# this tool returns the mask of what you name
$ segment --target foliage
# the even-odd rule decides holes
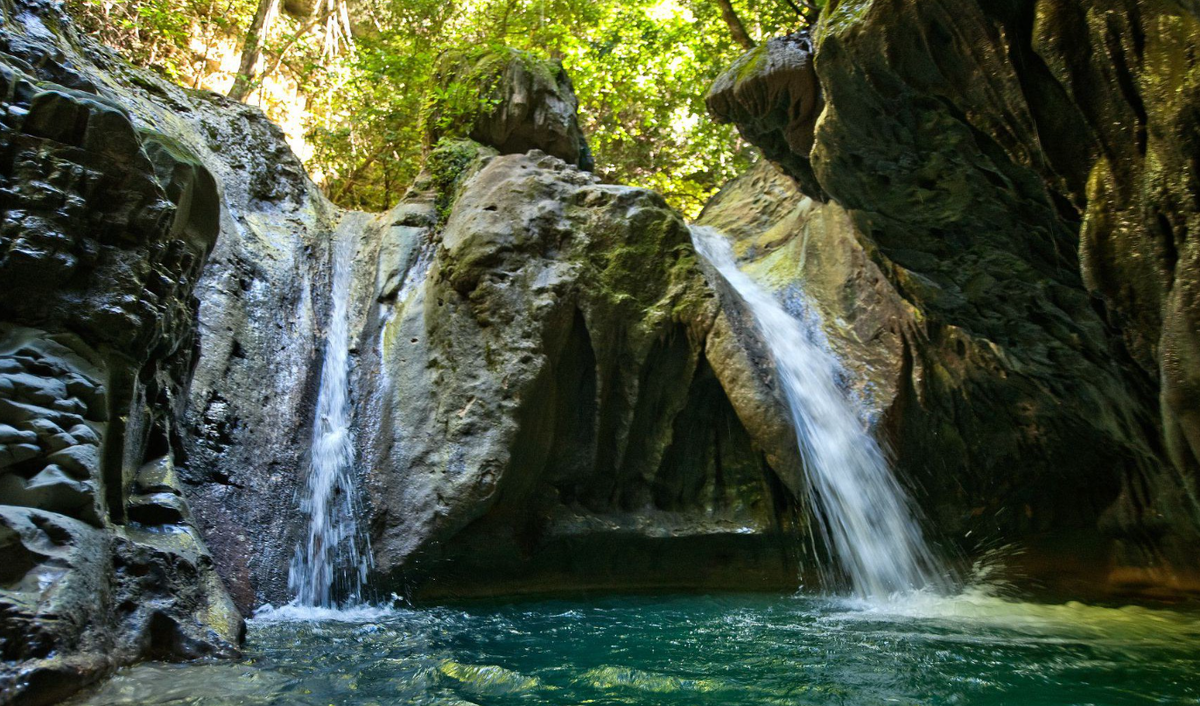
[[[118,48],[135,64],[153,68],[177,81],[184,73],[194,74],[196,67],[207,59],[206,54],[216,36],[236,32],[247,24],[254,8],[252,0],[67,0],[66,7],[83,29],[110,46]]]
[[[501,97],[498,93],[504,68],[509,60],[515,57],[519,60],[526,56],[502,45],[484,44],[460,51],[443,52],[436,68],[436,78],[426,91],[426,99],[421,118],[426,145],[436,142],[436,135],[447,135],[461,131],[465,137],[465,129],[474,123],[479,116],[489,114],[498,107]]]
[[[393,205],[414,178],[424,159],[422,112],[430,101],[457,107],[488,99],[459,82],[435,88],[432,79],[440,55],[450,47],[507,45],[564,63],[580,98],[580,119],[596,157],[596,171],[606,180],[656,189],[685,214],[695,214],[717,187],[747,167],[752,153],[730,126],[718,125],[706,117],[703,99],[708,86],[743,50],[734,41],[715,0],[361,0],[354,4],[354,49],[331,57],[318,30],[309,32],[303,22],[283,23],[264,44],[264,67],[289,74],[306,100],[308,169],[336,203],[375,211]],[[170,75],[187,56],[188,33],[209,31],[244,32],[255,2],[248,0],[69,0],[77,12],[95,18],[99,7],[122,20],[100,34],[104,40],[125,50],[137,63],[151,63]],[[757,40],[794,30],[803,22],[791,0],[733,0],[733,6],[749,33]]]
[[[473,162],[480,157],[482,147],[469,139],[442,138],[435,144],[426,161],[426,170],[430,177],[431,186],[436,194],[435,208],[440,222],[444,222],[448,217],[456,197],[458,187]]]
[[[654,188],[685,213],[694,214],[720,185],[747,167],[752,154],[730,126],[718,125],[706,117],[703,98],[709,84],[743,51],[733,41],[714,2],[705,0],[482,0],[454,5],[426,0],[379,0],[374,12],[388,30],[362,40],[351,70],[344,119],[316,127],[312,137],[318,153],[314,158],[339,202],[378,209],[394,201],[419,167],[421,154],[416,134],[427,90],[464,91],[461,84],[430,90],[429,81],[439,53],[451,47],[505,45],[561,60],[572,78],[580,101],[580,118],[596,157],[597,171],[605,180]],[[752,0],[735,4],[752,35],[763,38],[796,29],[802,21],[784,0]],[[361,172],[364,163],[376,174],[392,169],[392,190],[381,189],[379,180]],[[473,97],[455,94],[450,100],[469,103]]]

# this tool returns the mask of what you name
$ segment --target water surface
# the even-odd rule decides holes
[[[1179,611],[1017,603],[969,592],[957,598],[918,598],[876,605],[811,597],[758,595],[597,598],[585,601],[549,600],[405,610],[360,609],[346,620],[287,621],[286,615],[252,621],[242,662],[193,665],[148,664],[126,669],[78,704],[362,704],[516,705],[561,704],[701,705],[798,704],[998,704],[1026,706],[1078,704],[1200,704],[1200,615]]]

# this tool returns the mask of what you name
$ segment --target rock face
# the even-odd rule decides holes
[[[0,702],[49,703],[122,664],[145,658],[182,659],[235,652],[242,622],[217,577],[212,560],[190,516],[174,466],[183,455],[179,422],[195,357],[196,301],[191,294],[218,232],[218,190],[212,176],[189,151],[164,134],[144,126],[78,66],[42,20],[54,13],[42,6],[0,8],[0,115],[0,205],[0,507]]]
[[[289,601],[286,566],[304,528],[296,491],[305,481],[330,294],[331,244],[351,239],[355,251],[350,295],[351,387],[359,474],[377,573],[367,582],[381,597],[393,592],[425,596],[637,586],[787,587],[797,582],[799,457],[784,412],[744,314],[720,311],[697,263],[685,224],[651,191],[600,185],[584,170],[588,153],[574,116],[575,98],[561,69],[513,54],[472,60],[478,86],[501,87],[502,107],[429,136],[434,147],[418,184],[393,211],[375,216],[335,210],[308,182],[278,135],[256,112],[158,84],[153,94],[130,90],[129,99],[196,153],[221,186],[220,237],[198,287],[201,348],[182,435],[186,461],[177,471],[224,580],[241,609]]]
[[[731,238],[740,266],[756,280],[774,292],[797,318],[819,317],[829,335],[829,342],[839,359],[852,366],[848,380],[864,412],[877,424],[888,416],[902,394],[910,371],[905,362],[906,347],[919,336],[920,312],[906,301],[877,265],[849,214],[836,203],[815,201],[801,192],[795,181],[765,159],[725,186],[707,205],[696,223],[716,228]]]
[[[724,122],[734,123],[746,139],[760,148],[767,158],[781,165],[803,185],[805,192],[820,200],[824,192],[813,174],[809,158],[816,121],[823,108],[823,99],[813,62],[813,40],[806,29],[790,35],[769,39],[742,56],[711,87],[706,97],[711,114]]]
[[[470,595],[606,587],[782,587],[796,582],[793,515],[797,459],[763,455],[779,443],[742,419],[753,419],[752,405],[778,404],[735,340],[701,274],[686,226],[652,191],[599,184],[594,177],[541,152],[504,156],[469,142],[442,147],[474,157],[460,161],[457,195],[443,226],[437,226],[436,197],[415,190],[383,242],[428,248],[427,254],[397,258],[429,271],[407,287],[415,274],[378,272],[380,308],[363,333],[363,369],[379,370],[372,378],[368,459],[373,536],[380,588],[410,588],[420,595]],[[737,398],[726,393],[721,383],[741,373],[748,383]],[[722,331],[737,354],[710,355]]]
[[[493,147],[503,154],[520,153],[538,149],[585,170],[591,170],[593,165],[590,149],[576,119],[578,102],[569,78],[560,63],[542,60],[519,50],[484,47],[449,52],[440,59],[434,80],[443,88],[430,102],[425,118],[426,142],[432,146],[443,138],[465,137]]]
[[[241,610],[248,612],[268,601],[287,602],[287,564],[303,529],[297,512],[298,492],[303,485],[321,364],[322,332],[328,324],[333,236],[343,224],[343,214],[329,204],[307,177],[278,130],[259,111],[212,95],[193,97],[164,84],[178,98],[179,122],[173,125],[209,167],[222,187],[221,235],[198,285],[200,351],[185,412],[183,441],[187,462],[180,472],[190,502],[232,596]]]
[[[867,254],[912,316],[897,318],[900,346],[890,346],[888,370],[902,369],[894,389],[878,401],[900,462],[928,493],[936,526],[980,538],[1028,543],[1031,565],[1043,559],[1090,572],[1088,579],[1121,591],[1195,590],[1197,583],[1196,435],[1194,417],[1196,302],[1187,295],[1195,278],[1195,244],[1187,236],[1196,213],[1196,75],[1190,62],[1200,27],[1194,11],[1169,2],[1018,2],[846,0],[829,6],[816,29],[815,69],[823,96],[802,95],[797,106],[825,103],[807,150],[779,162],[807,191],[811,177],[846,216],[840,239]],[[758,126],[731,107],[709,102],[755,140]],[[754,75],[759,84],[795,85],[790,71]],[[780,141],[763,142],[769,157]],[[1052,536],[1072,548],[1049,546]],[[850,366],[876,367],[866,358]]]

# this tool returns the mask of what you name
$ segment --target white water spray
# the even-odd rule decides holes
[[[942,574],[919,529],[908,495],[893,475],[882,449],[860,421],[851,398],[838,382],[843,372],[838,360],[821,339],[808,330],[773,297],[738,268],[730,242],[715,228],[692,227],[692,238],[698,252],[709,261],[746,303],[775,363],[779,382],[784,391],[804,462],[812,508],[819,513],[823,536],[859,597],[877,599],[901,592],[925,588],[941,588]]]
[[[356,235],[340,228],[335,237],[331,301],[332,307],[327,328],[324,359],[311,446],[311,466],[301,506],[309,521],[307,537],[297,544],[290,568],[289,583],[297,605],[333,608],[338,598],[343,607],[361,604],[363,587],[372,556],[367,538],[359,535],[357,524],[357,504],[353,478],[354,450],[349,393],[349,305],[353,260],[357,243]]]

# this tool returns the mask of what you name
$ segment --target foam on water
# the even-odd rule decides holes
[[[922,625],[951,632],[956,640],[1013,642],[1015,633],[1027,644],[1083,641],[1095,647],[1111,646],[1126,650],[1133,645],[1154,645],[1169,646],[1180,642],[1197,644],[1200,639],[1200,618],[1193,614],[1134,605],[1111,607],[1072,601],[1061,603],[1028,602],[997,595],[987,586],[971,586],[954,595],[939,595],[923,590],[883,600],[867,601],[852,599],[834,601],[829,605],[836,611],[826,618],[853,623],[888,625]]]
[[[268,604],[259,607],[251,620],[251,625],[261,625],[273,623],[308,622],[368,623],[396,617],[401,609],[389,606],[362,604],[344,607],[326,607],[299,605],[294,602],[278,607]]]
[[[821,532],[858,598],[883,599],[897,592],[944,588],[944,573],[924,540],[908,495],[892,473],[883,450],[861,422],[853,400],[839,382],[845,375],[842,367],[821,336],[789,314],[773,296],[739,269],[729,240],[716,229],[694,226],[691,236],[698,252],[707,259],[746,304],[773,359],[779,384],[784,391],[804,462],[811,505],[819,514]]]

